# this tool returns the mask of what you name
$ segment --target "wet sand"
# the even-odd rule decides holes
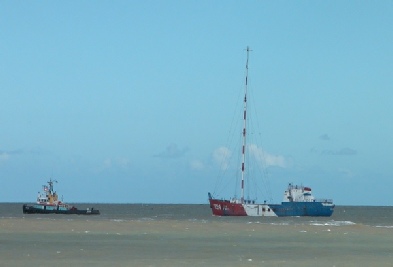
[[[281,225],[232,223],[195,221],[175,221],[171,220],[157,221],[61,220],[47,220],[20,218],[2,218],[0,222],[0,266],[173,266],[393,266],[393,229],[358,225],[341,226]]]

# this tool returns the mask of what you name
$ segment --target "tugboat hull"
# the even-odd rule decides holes
[[[25,204],[24,206],[23,204],[23,213],[26,214],[67,214],[88,215],[98,215],[100,214],[99,210],[94,209],[94,208],[83,210],[78,209],[74,207],[68,209],[57,206],[53,206],[37,205],[29,206]]]

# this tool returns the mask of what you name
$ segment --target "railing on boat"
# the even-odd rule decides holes
[[[333,203],[333,199],[315,199],[315,202],[329,203]]]

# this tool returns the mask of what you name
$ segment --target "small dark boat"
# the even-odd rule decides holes
[[[47,182],[49,186],[45,185],[43,187],[43,192],[38,192],[37,200],[36,204],[30,205],[23,204],[23,213],[28,214],[67,214],[88,215],[98,215],[100,214],[99,210],[92,208],[83,209],[79,209],[74,206],[64,203],[58,199],[58,195],[53,189],[53,185],[56,180],[49,179],[51,180]]]

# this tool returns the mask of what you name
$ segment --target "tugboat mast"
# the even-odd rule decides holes
[[[243,112],[244,110],[243,119],[243,138],[242,157],[242,170],[241,189],[241,203],[244,203],[244,189],[245,169],[245,160],[246,140],[246,122],[247,102],[247,98],[248,78],[248,70],[249,52],[252,51],[247,45],[246,52],[247,50],[246,70],[245,82],[244,97],[244,107]]]
[[[54,191],[53,187],[53,183],[56,182],[57,184],[57,180],[52,180],[51,177],[49,183],[48,181],[49,187],[49,191],[52,195],[53,190]]]

